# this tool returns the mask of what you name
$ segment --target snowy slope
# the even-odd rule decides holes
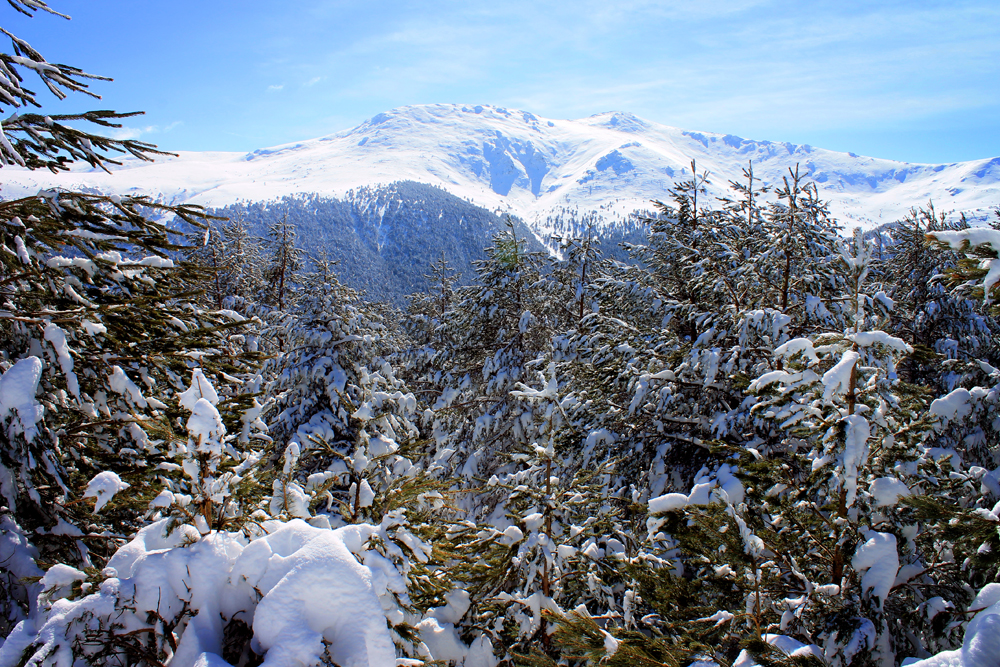
[[[752,159],[756,175],[774,184],[797,163],[817,181],[835,216],[868,226],[896,220],[911,207],[933,200],[939,209],[983,213],[1000,203],[1000,158],[942,165],[911,164],[829,151],[804,145],[747,140],[731,135],[691,132],[646,121],[626,113],[609,112],[578,120],[549,120],[530,113],[486,106],[432,105],[404,107],[380,114],[350,130],[311,140],[244,153],[188,152],[151,164],[129,159],[111,175],[84,169],[58,175],[5,168],[2,173],[4,196],[29,194],[41,187],[94,188],[107,192],[144,192],[170,201],[220,206],[239,200],[261,201],[300,191],[337,195],[357,186],[406,180],[434,184],[488,209],[511,212],[540,227],[554,211],[569,208],[582,212],[601,209],[607,218],[648,207],[649,199],[662,198],[672,182],[690,177],[690,159],[711,173],[711,193],[719,195]]]

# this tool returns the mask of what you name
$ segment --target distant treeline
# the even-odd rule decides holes
[[[486,259],[485,250],[494,235],[505,227],[504,218],[434,186],[407,181],[387,185],[365,187],[350,191],[340,198],[311,193],[263,202],[241,202],[211,211],[215,215],[245,221],[249,233],[264,238],[271,226],[285,221],[296,230],[297,244],[312,261],[321,258],[335,263],[334,270],[342,282],[367,294],[368,299],[404,306],[408,294],[427,291],[431,263],[444,257],[466,283],[475,281],[474,261]],[[628,261],[628,255],[621,244],[643,239],[642,223],[635,219],[610,223],[593,214],[567,210],[549,218],[546,227],[563,236],[574,237],[586,236],[590,224],[605,257]],[[529,251],[543,251],[542,241],[520,219],[512,218],[517,234],[527,240]],[[549,247],[558,248],[558,243],[543,239]]]

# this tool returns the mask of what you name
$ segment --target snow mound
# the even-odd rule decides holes
[[[685,507],[688,503],[688,495],[677,493],[669,493],[653,498],[648,501],[649,513],[656,514],[671,511]]]
[[[960,420],[972,413],[972,396],[969,390],[959,387],[948,394],[932,401],[929,411],[931,415],[938,417],[941,421],[946,422]]]
[[[82,581],[86,579],[86,574],[72,567],[62,564],[56,564],[49,569],[39,582],[44,590],[65,586],[69,586],[78,581]]]
[[[109,561],[98,591],[75,600],[64,598],[50,602],[39,596],[40,618],[19,623],[0,650],[0,666],[7,667],[52,656],[46,663],[59,667],[74,665],[73,645],[80,631],[94,635],[98,627],[117,626],[116,633],[144,631],[150,618],[175,619],[177,642],[169,663],[173,667],[226,667],[222,654],[225,625],[236,618],[253,623],[252,649],[264,655],[264,666],[303,667],[320,664],[326,652],[341,667],[383,667],[396,664],[395,648],[379,594],[397,586],[392,577],[399,577],[391,562],[365,545],[380,528],[362,524],[332,529],[316,528],[298,519],[287,523],[265,522],[264,528],[273,532],[249,541],[243,533],[214,532],[202,537],[194,527],[184,524],[171,531],[171,520],[165,519],[144,528]],[[42,588],[64,587],[86,577],[82,572],[57,565],[46,573]]]
[[[881,477],[872,481],[869,491],[875,501],[875,507],[892,506],[897,504],[899,498],[911,495],[910,489],[901,481],[894,477]]]
[[[880,608],[884,603],[894,582],[899,569],[899,562],[896,537],[892,534],[868,531],[867,536],[867,541],[859,546],[852,561],[852,565],[857,571],[866,570],[862,579],[862,590],[867,593],[870,589],[872,594],[879,599]]]
[[[992,583],[983,588],[968,609],[978,612],[967,627],[962,647],[956,650],[943,652],[929,658],[911,663],[907,667],[996,667],[1000,662],[1000,584]]]
[[[379,600],[377,587],[384,589],[387,583],[384,576],[361,564],[354,555],[377,529],[368,525],[347,526],[333,530],[317,529],[297,518],[270,535],[253,542],[245,549],[233,566],[232,578],[264,593],[256,609],[253,625],[255,639],[267,653],[263,664],[268,667],[301,664],[316,664],[324,653],[323,639],[330,643],[330,653],[335,663],[348,667],[395,664],[395,650]]]

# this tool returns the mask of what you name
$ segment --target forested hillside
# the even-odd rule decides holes
[[[212,210],[212,214],[245,222],[247,233],[254,237],[266,238],[275,225],[287,224],[295,229],[298,244],[307,262],[312,258],[335,263],[338,280],[364,293],[368,299],[386,301],[402,308],[406,302],[406,294],[428,288],[426,275],[434,261],[446,256],[465,281],[472,281],[474,274],[473,262],[485,258],[483,241],[503,228],[503,221],[495,215],[433,186],[412,182],[401,182],[386,186],[363,188],[351,191],[343,198],[302,195],[269,202],[247,202]],[[532,239],[531,248],[538,251],[543,247],[525,226],[517,222],[518,234]],[[223,230],[216,224],[216,235]]]
[[[340,198],[309,193],[267,202],[244,202],[208,211],[212,215],[242,223],[247,239],[268,239],[272,229],[285,223],[293,228],[306,265],[314,261],[335,263],[338,280],[363,293],[366,299],[405,307],[409,294],[430,289],[429,277],[433,263],[444,258],[463,284],[476,281],[475,261],[486,259],[486,241],[505,227],[504,220],[495,214],[428,184],[400,182],[388,185],[359,188]],[[568,208],[550,217],[544,226],[560,236],[591,236],[593,243],[607,256],[629,262],[621,243],[642,240],[642,223],[635,216],[612,222],[599,215]],[[522,221],[514,219],[515,230],[530,250],[558,252],[558,240],[538,238]],[[225,222],[212,225],[212,245],[228,242]]]
[[[309,208],[348,218],[377,196],[330,203],[310,197],[237,209],[227,221],[142,198],[50,191],[0,204],[0,667],[130,665],[153,667],[504,665],[831,666],[988,666],[1000,655],[1000,222],[977,228],[919,206],[897,223],[866,235],[838,227],[815,185],[791,170],[768,199],[749,165],[726,199],[711,199],[702,173],[662,194],[622,262],[606,257],[585,224],[566,223],[555,254],[536,249],[508,220],[463,277],[434,251],[426,285],[400,309],[343,285],[329,257],[303,251]],[[63,123],[81,119],[23,114],[2,120],[2,161],[58,171],[81,159],[99,166],[122,152],[151,157],[149,144],[104,139]],[[0,59],[0,110],[30,106],[34,97],[11,72],[36,75],[58,91],[84,90],[82,71],[48,62],[16,40],[16,55]],[[354,253],[397,244],[376,269],[384,282],[407,260],[399,234],[380,236],[372,218],[356,219]],[[269,225],[262,241],[247,223],[253,210]],[[123,115],[97,111],[83,119],[105,126]],[[26,13],[48,9],[40,0],[14,1]],[[453,209],[446,203],[430,208],[428,225]]]

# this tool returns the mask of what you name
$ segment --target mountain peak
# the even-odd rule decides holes
[[[646,131],[652,127],[650,123],[628,112],[616,111],[610,111],[593,115],[583,120],[586,124],[597,127],[601,127],[630,133]]]

